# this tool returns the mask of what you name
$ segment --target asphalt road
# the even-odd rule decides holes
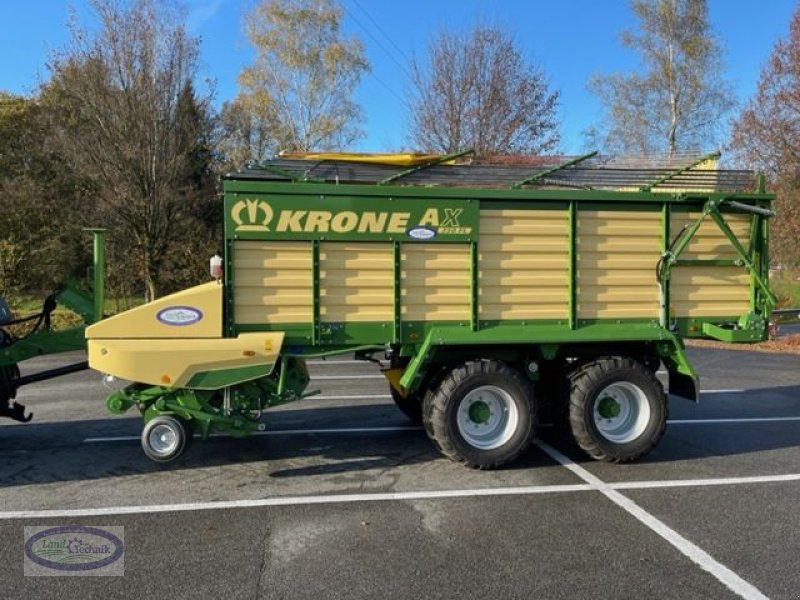
[[[22,389],[18,399],[36,414],[31,424],[0,423],[0,598],[93,597],[370,598],[712,598],[741,597],[800,598],[800,360],[800,356],[691,348],[690,353],[705,390],[700,405],[674,398],[665,439],[649,456],[634,465],[611,465],[588,460],[548,428],[540,428],[538,443],[511,468],[490,472],[472,472],[439,456],[424,435],[394,407],[375,366],[347,360],[312,364],[312,382],[323,395],[266,412],[267,432],[241,441],[221,437],[197,443],[173,465],[159,467],[144,458],[137,440],[141,427],[138,418],[107,414],[103,402],[106,391],[96,373],[84,372]],[[24,577],[23,572],[23,525],[66,525],[125,526],[125,577]],[[31,361],[27,373],[81,357],[62,356]]]

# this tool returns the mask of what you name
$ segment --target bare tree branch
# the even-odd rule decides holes
[[[510,35],[497,27],[476,26],[468,35],[441,31],[431,42],[425,64],[413,60],[411,66],[411,141],[425,151],[451,153],[471,147],[479,154],[537,153],[553,151],[559,142],[558,124],[556,112],[559,93],[550,91],[545,75],[537,66],[527,63]]]

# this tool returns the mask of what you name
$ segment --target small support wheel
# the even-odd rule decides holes
[[[663,387],[649,367],[626,357],[603,357],[582,365],[570,373],[569,421],[571,432],[578,446],[592,458],[609,462],[631,462],[645,455],[656,446],[665,432],[668,409],[667,400]]]
[[[422,423],[422,401],[419,395],[415,393],[410,394],[404,397],[393,387],[390,386],[390,393],[396,405],[401,412],[413,422],[417,424]]]
[[[428,391],[423,400],[423,419],[426,432],[441,452],[453,460],[475,469],[492,469],[513,461],[528,447],[533,437],[535,424],[534,397],[532,385],[520,372],[499,361],[493,360],[478,360],[467,362],[448,371],[438,385]]]
[[[170,462],[182,454],[188,446],[191,440],[191,428],[187,422],[177,417],[170,415],[159,415],[148,421],[142,432],[141,439],[142,448],[147,457],[156,462],[163,463]]]

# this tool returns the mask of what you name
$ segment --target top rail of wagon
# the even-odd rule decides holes
[[[466,159],[460,154],[443,157],[425,156],[415,162],[413,156],[406,161],[380,162],[371,155],[357,154],[313,154],[280,156],[230,174],[227,178],[288,182],[303,182],[405,186],[489,188],[494,189],[568,189],[671,192],[759,192],[758,179],[751,170],[717,169],[718,154],[699,155],[683,155],[675,157],[620,157],[591,154],[575,157],[494,157],[478,159]]]

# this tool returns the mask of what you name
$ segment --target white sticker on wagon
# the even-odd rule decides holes
[[[407,233],[408,236],[418,240],[426,240],[434,238],[436,235],[436,230],[428,227],[423,227],[421,226],[410,229]]]
[[[157,314],[157,320],[166,325],[177,326],[184,326],[193,324],[199,321],[203,318],[202,312],[195,308],[187,306],[172,306],[161,310]]]

